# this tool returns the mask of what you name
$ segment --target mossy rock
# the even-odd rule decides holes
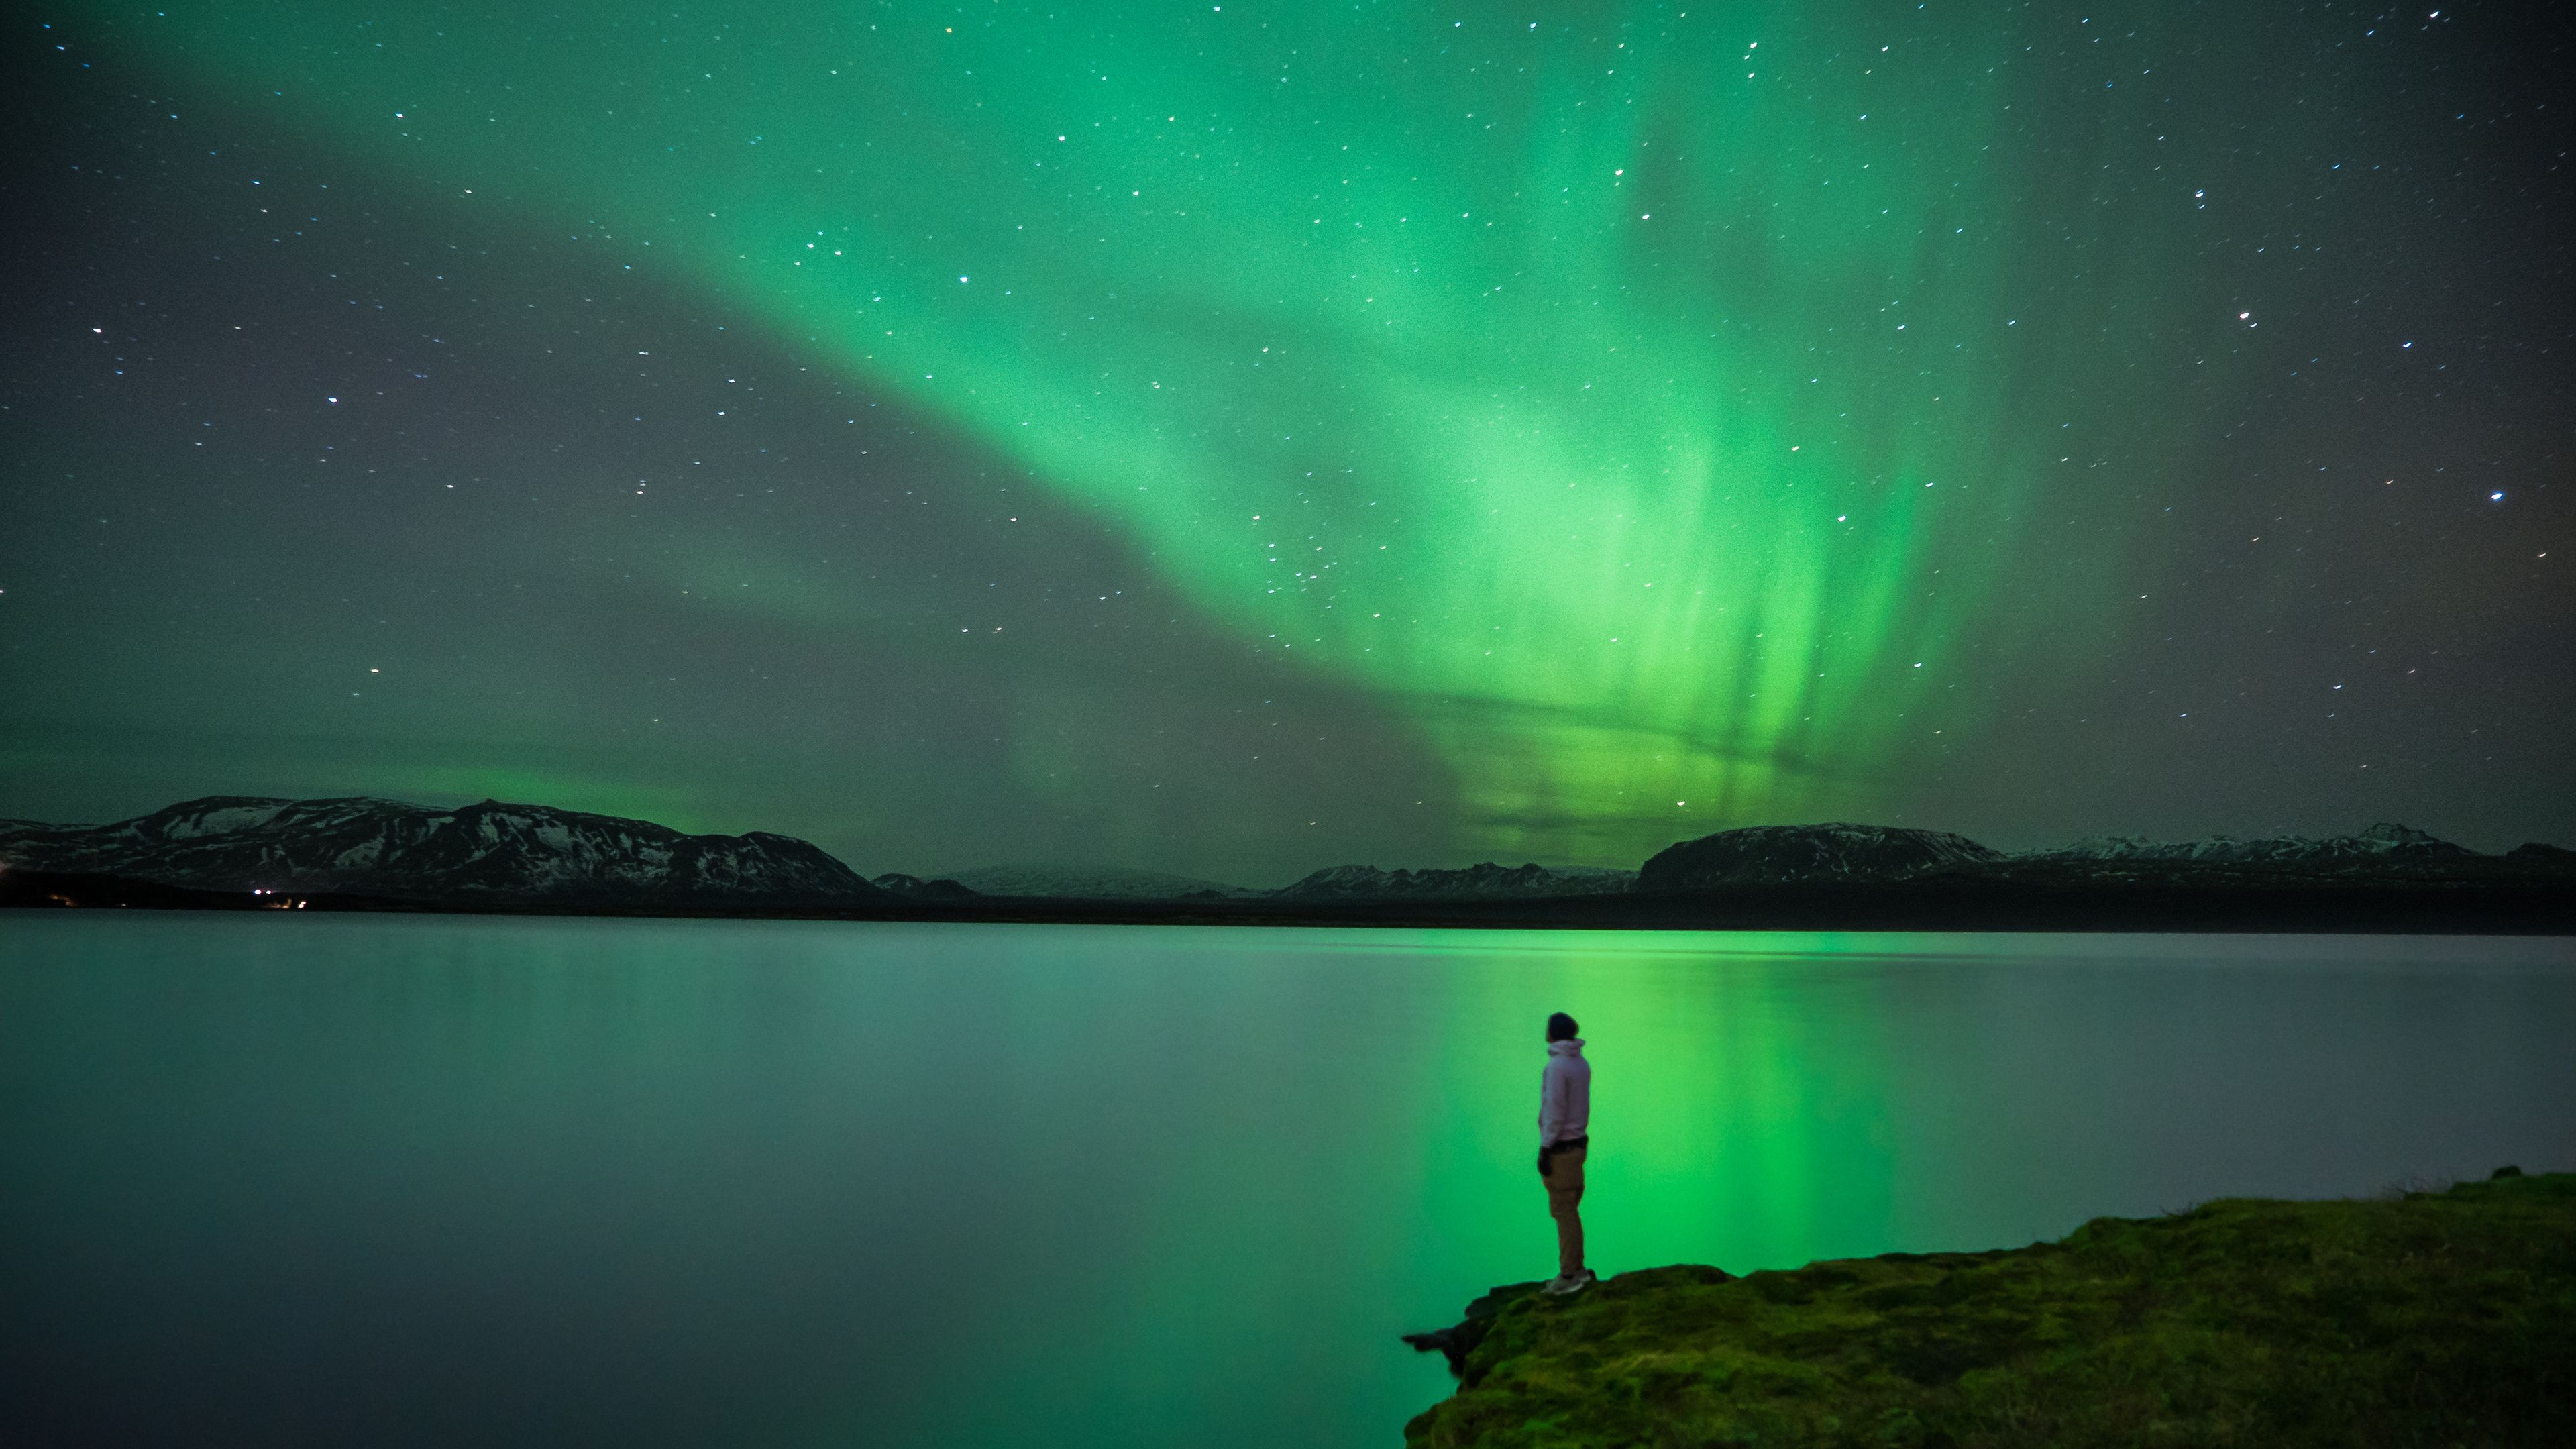
[[[1415,1449],[1612,1449],[1616,1446],[2338,1446],[2576,1445],[2576,1174],[2517,1175],[2387,1201],[2222,1200],[2167,1218],[2093,1220],[2058,1243],[1979,1254],[1891,1255],[1732,1278],[1711,1268],[1677,1267],[1618,1274],[1572,1300],[1525,1296],[1497,1311],[1462,1363],[1460,1392],[1407,1426]]]

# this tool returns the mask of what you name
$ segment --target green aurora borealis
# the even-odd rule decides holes
[[[2408,63],[2376,29],[2230,6],[2136,5],[2090,13],[1927,5],[879,5],[798,3],[757,7],[370,8],[307,4],[98,11],[91,38],[121,58],[295,134],[481,234],[578,235],[592,260],[745,318],[798,365],[923,418],[1126,550],[1216,636],[1368,704],[1439,778],[1379,780],[1390,811],[1436,794],[1442,820],[1342,844],[1436,855],[1630,864],[1676,837],[1732,824],[1855,816],[2021,833],[2153,827],[2358,826],[2377,798],[2338,782],[2155,820],[2080,818],[2103,798],[1986,807],[2139,667],[2121,652],[2176,627],[2163,601],[2219,540],[2251,548],[2281,500],[2433,471],[2403,378],[2304,410],[2261,405],[2324,329],[2414,366],[2405,288],[2320,322],[2347,244],[2385,268],[2415,222],[2347,176],[2391,154],[2353,140]],[[672,528],[655,536],[663,577],[729,618],[818,637],[877,627],[885,609],[817,569],[799,529]],[[2308,563],[2248,554],[2231,592],[2192,605],[2209,631],[2313,586]],[[2260,653],[2200,640],[2207,697],[2326,647],[2305,623]],[[809,832],[878,868],[911,861],[886,820],[721,818]],[[703,789],[658,802],[614,772],[554,785],[558,802],[722,816]],[[1006,746],[1033,799],[1085,750],[1033,734]],[[1132,823],[1106,833],[1140,864],[1203,859],[1205,846]],[[384,776],[386,789],[500,790],[490,759],[460,772]],[[1233,853],[1276,874],[1335,858],[1321,838]],[[2458,792],[2431,742],[2409,782],[2428,801]],[[2192,755],[2125,797],[2169,801]],[[2354,453],[2302,471],[2278,465],[2331,443]]]

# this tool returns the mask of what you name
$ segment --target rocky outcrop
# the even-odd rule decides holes
[[[1407,1338],[1424,1350],[1461,1344],[1459,1393],[1411,1421],[1404,1436],[1415,1449],[1561,1449],[1605,1445],[2125,1445],[2576,1444],[2576,1174],[2529,1176],[2504,1168],[2490,1181],[2372,1201],[2302,1202],[2223,1200],[2165,1218],[2094,1220],[2059,1242],[1977,1253],[1892,1254],[1733,1277],[1714,1268],[1672,1267],[1617,1274],[1568,1299],[1496,1289],[1457,1327]]]
[[[1469,1303],[1459,1323],[1444,1328],[1401,1335],[1402,1341],[1421,1352],[1440,1352],[1444,1357],[1452,1374],[1464,1380],[1470,1358],[1501,1311],[1513,1303],[1541,1292],[1543,1280],[1496,1286]]]

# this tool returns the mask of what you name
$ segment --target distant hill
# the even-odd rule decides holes
[[[2050,860],[2149,861],[2201,861],[2227,864],[2361,862],[2455,859],[2472,855],[2468,849],[2403,825],[2380,822],[2355,835],[2314,838],[2293,835],[2244,839],[2221,835],[2188,842],[2157,842],[2134,836],[2095,836],[2061,847],[2023,853],[2022,858]]]
[[[1640,869],[1634,890],[1644,894],[1686,891],[1722,886],[1810,882],[1899,880],[1946,868],[1987,865],[2007,859],[2002,853],[1956,834],[1892,827],[1835,823],[1818,825],[1751,827],[1726,831],[1671,846],[1649,859]]]
[[[1368,866],[1348,865],[1322,869],[1270,894],[1275,898],[1298,900],[1446,900],[1525,899],[1626,893],[1636,878],[1636,872],[1602,868],[1544,868],[1532,863],[1509,868],[1487,861],[1464,869],[1383,870]]]
[[[986,896],[1107,900],[1177,900],[1212,894],[1227,898],[1259,896],[1264,892],[1209,880],[1114,866],[1039,863],[993,866],[958,872],[948,877],[977,894]]]
[[[870,883],[879,889],[899,896],[928,900],[968,900],[976,898],[979,893],[950,878],[926,879],[902,873],[889,873],[874,877]]]
[[[2234,891],[2319,887],[2344,890],[2381,883],[2394,887],[2542,880],[2576,857],[2556,847],[2533,842],[2505,856],[2484,855],[2404,825],[2380,823],[2356,834],[2315,838],[2291,835],[2245,839],[2219,835],[2188,842],[2160,842],[2132,836],[2100,836],[2057,847],[2007,854],[1952,833],[1844,824],[1745,828],[1676,844],[1646,862],[1635,888],[1641,894],[1690,893],[1768,887],[1884,886],[1908,882],[1961,889]]]
[[[338,892],[398,900],[560,905],[843,906],[884,900],[886,895],[811,843],[777,834],[691,835],[647,822],[493,800],[447,810],[373,798],[298,800],[209,796],[119,823],[95,826],[20,825],[0,829],[0,860],[26,870],[93,874],[200,890]]]
[[[1388,870],[1350,864],[1317,871],[1286,887],[1266,891],[1197,878],[1131,869],[1056,863],[991,867],[957,873],[952,879],[982,896],[1106,900],[1212,900],[1361,901],[1522,899],[1626,892],[1634,872],[1592,868],[1549,869],[1533,864],[1507,868],[1490,862],[1463,869]]]

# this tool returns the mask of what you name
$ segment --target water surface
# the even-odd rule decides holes
[[[1450,1381],[1394,1335],[1442,1323],[1483,1287],[1551,1271],[1553,1237],[1532,1163],[1541,1024],[1553,1008],[1581,1017],[1597,1073],[1586,1221],[1600,1271],[1693,1260],[1740,1270],[1876,1252],[2012,1245],[2224,1195],[2348,1196],[2519,1165],[2576,1168],[2576,949],[2562,939],[1413,932],[16,912],[0,918],[0,1406],[0,1436],[19,1442],[739,1445],[1387,1445]]]

